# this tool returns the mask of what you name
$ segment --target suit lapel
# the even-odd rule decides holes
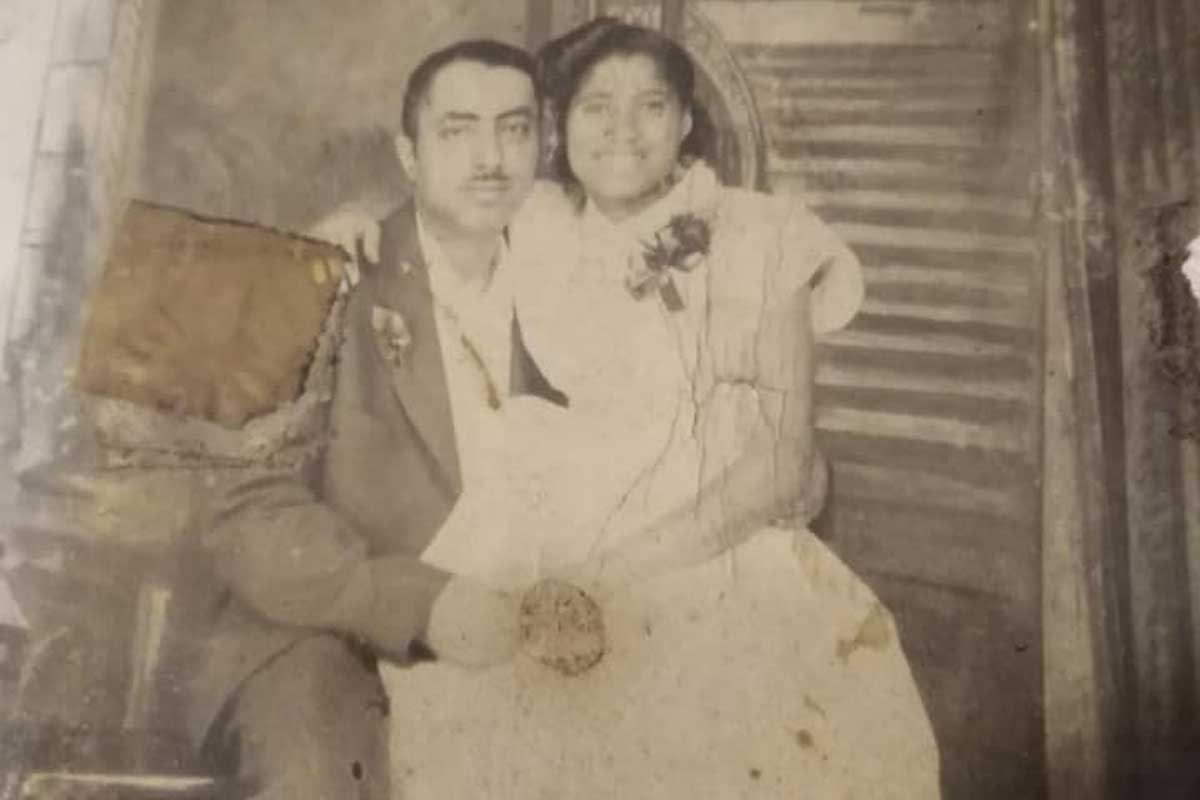
[[[391,384],[409,419],[454,495],[461,491],[461,475],[448,388],[426,262],[419,243],[414,205],[408,204],[383,221],[381,228],[381,261],[376,276],[375,307],[399,315],[407,329],[410,340],[398,362],[390,362],[376,341],[377,351],[391,376]]]
[[[566,408],[570,404],[567,395],[553,386],[543,374],[525,346],[518,316],[514,310],[511,328],[511,349],[510,396],[527,395],[537,396]]]
[[[383,221],[381,228],[381,262],[378,269],[364,272],[364,281],[372,284],[372,302],[385,314],[392,312],[399,316],[407,330],[409,342],[398,359],[389,361],[388,346],[376,337],[375,348],[381,367],[389,372],[391,385],[405,412],[452,494],[461,492],[461,473],[447,379],[434,311],[434,304],[426,261],[419,242],[414,205],[408,204]],[[562,406],[568,406],[568,398],[546,379],[524,346],[519,322],[514,312],[511,329],[512,353],[510,365],[509,390],[511,395],[535,395]]]

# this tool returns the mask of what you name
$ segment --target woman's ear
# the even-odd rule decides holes
[[[408,178],[415,181],[416,173],[415,143],[405,133],[400,133],[395,136],[394,141],[394,145],[397,156]]]
[[[680,143],[682,143],[692,131],[693,125],[693,114],[690,108],[684,111],[682,122],[680,138]]]

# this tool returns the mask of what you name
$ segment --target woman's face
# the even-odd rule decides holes
[[[567,112],[565,147],[570,165],[588,195],[603,213],[615,219],[630,216],[651,203],[664,191],[665,181],[677,162],[681,143],[691,129],[691,115],[682,106],[672,87],[663,79],[655,62],[645,55],[614,55],[599,61],[584,79]]]

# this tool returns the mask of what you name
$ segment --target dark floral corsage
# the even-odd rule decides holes
[[[676,312],[682,310],[684,303],[672,276],[672,270],[687,274],[693,271],[709,253],[711,242],[711,228],[707,220],[692,213],[681,213],[673,216],[667,224],[655,232],[652,240],[643,243],[641,258],[632,257],[625,285],[636,299],[641,299],[657,289],[668,311]]]

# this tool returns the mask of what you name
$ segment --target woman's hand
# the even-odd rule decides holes
[[[345,271],[345,279],[350,287],[356,285],[360,277],[360,268],[379,263],[380,227],[376,218],[364,208],[353,204],[347,204],[339,207],[312,226],[307,233],[310,237],[331,243],[341,248],[350,258]]]

